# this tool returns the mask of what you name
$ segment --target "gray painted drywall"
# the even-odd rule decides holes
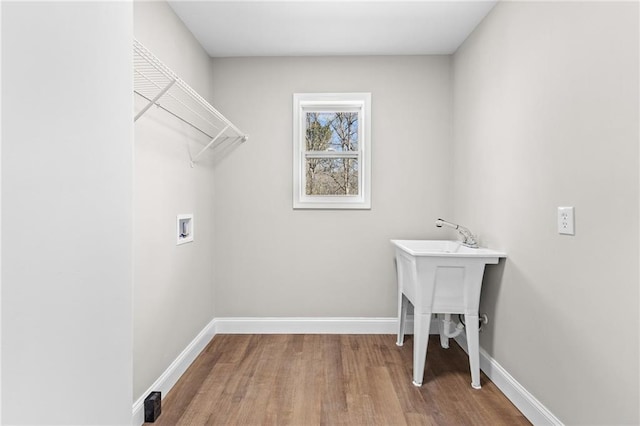
[[[246,143],[232,147],[217,157],[215,171],[214,253],[217,316],[334,317],[387,317],[396,315],[396,285],[391,238],[447,238],[449,234],[434,227],[434,219],[450,214],[451,179],[451,107],[450,58],[446,56],[415,57],[228,58],[212,60],[213,76],[212,96],[217,107],[251,138]],[[292,95],[297,92],[372,92],[372,209],[363,211],[325,210],[292,210]]]
[[[639,110],[638,3],[556,2],[500,2],[454,55],[454,183],[455,217],[480,235],[482,244],[505,250],[510,257],[502,267],[491,270],[484,282],[481,308],[492,320],[481,335],[481,346],[565,424],[638,424],[638,371],[638,286]],[[563,236],[556,233],[556,208],[564,205],[575,206],[576,236]]]
[[[132,6],[125,2],[2,2],[2,319],[2,423],[14,425],[110,425],[131,423],[132,341],[132,188],[133,132],[131,115],[132,91],[131,70]]]
[[[212,260],[213,254],[213,168],[210,154],[206,152],[194,168],[189,165],[189,152],[195,155],[207,140],[204,136],[162,110],[152,108],[135,123],[134,226],[134,366],[133,398],[139,398],[214,317]],[[138,2],[134,4],[134,36],[204,98],[208,98],[210,81],[210,59],[166,2]],[[176,215],[194,213],[194,242],[176,246]],[[136,105],[139,109],[145,102],[136,96]]]

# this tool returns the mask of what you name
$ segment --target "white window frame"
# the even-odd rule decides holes
[[[293,209],[371,209],[371,93],[295,93],[293,97]],[[319,111],[351,111],[358,112],[358,150],[350,154],[358,160],[358,186],[359,190],[357,195],[306,195],[306,159],[309,158],[306,149],[306,135],[305,112],[317,112]],[[312,157],[341,158],[346,158],[345,152],[314,153]]]

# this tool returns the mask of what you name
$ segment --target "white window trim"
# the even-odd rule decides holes
[[[371,209],[371,93],[296,93],[293,97],[293,209]],[[351,196],[312,196],[306,195],[306,186],[305,153],[306,149],[305,136],[305,116],[303,111],[308,110],[318,111],[326,109],[328,111],[336,111],[343,110],[360,111],[359,122],[359,187],[359,194]],[[313,156],[345,158],[345,153],[318,153]]]

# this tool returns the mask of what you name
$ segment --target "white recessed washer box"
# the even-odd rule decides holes
[[[177,216],[177,245],[179,245],[190,242],[194,241],[194,229],[193,214],[181,214]]]

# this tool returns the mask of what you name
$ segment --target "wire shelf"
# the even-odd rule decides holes
[[[139,42],[135,38],[133,43],[134,55],[134,92],[143,98],[148,102],[146,106],[139,110],[134,117],[134,121],[138,120],[148,109],[155,105],[182,121],[188,124],[209,138],[210,142],[197,154],[192,159],[192,164],[203,153],[217,142],[232,140],[245,141],[249,138],[164,64]]]

